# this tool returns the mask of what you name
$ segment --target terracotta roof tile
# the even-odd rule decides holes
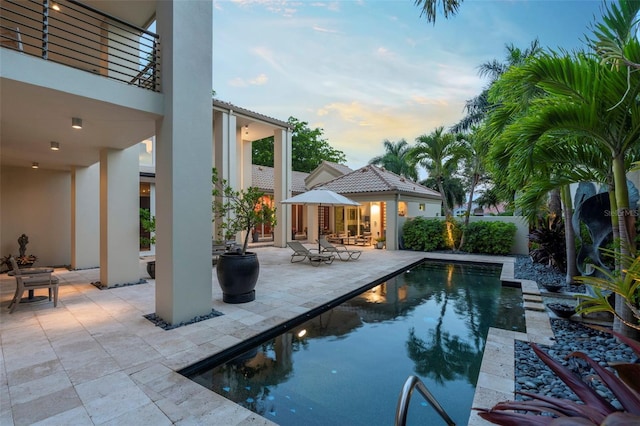
[[[252,186],[256,187],[265,192],[273,193],[274,187],[274,168],[265,166],[252,165]],[[306,191],[304,180],[308,174],[302,172],[292,171],[292,193],[296,194]]]
[[[316,186],[316,188],[322,187],[341,194],[350,194],[382,192],[394,192],[424,196],[431,198],[441,198],[438,192],[379,167],[372,165],[368,165],[332,180]]]

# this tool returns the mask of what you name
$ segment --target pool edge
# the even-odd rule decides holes
[[[472,408],[490,408],[499,402],[514,399],[515,393],[515,340],[533,342],[546,345],[553,345],[553,334],[549,317],[543,305],[539,289],[535,281],[514,278],[514,262],[503,262],[503,269],[500,280],[521,286],[525,313],[526,333],[510,331],[491,327],[488,333],[479,375],[469,418],[468,426],[483,426],[493,424],[478,416],[477,412]]]

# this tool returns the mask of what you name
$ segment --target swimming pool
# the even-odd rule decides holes
[[[280,425],[393,425],[397,399],[405,380],[411,375],[418,376],[457,424],[467,424],[489,326],[524,331],[524,313],[520,289],[502,286],[499,278],[501,267],[493,265],[453,264],[429,261],[405,271],[319,315],[304,322],[299,321],[286,331],[259,343],[239,357],[208,368],[185,369],[187,377]],[[416,393],[409,408],[408,424],[443,424],[436,412]]]

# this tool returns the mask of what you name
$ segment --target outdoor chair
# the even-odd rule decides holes
[[[291,241],[286,244],[295,252],[291,256],[291,263],[295,263],[304,261],[305,259],[309,259],[311,265],[318,267],[321,263],[330,264],[334,261],[335,255],[333,254],[320,253],[314,249],[309,249],[301,243],[297,241]]]
[[[222,254],[226,252],[227,251],[227,247],[225,243],[217,243],[216,241],[212,241],[212,264],[216,264],[218,260],[220,254]]]
[[[344,246],[340,247],[336,247],[324,238],[320,238],[319,243],[321,247],[321,253],[328,253],[335,254],[339,257],[341,261],[356,260],[359,258],[362,253],[362,250],[351,250]]]
[[[49,291],[49,301],[51,301],[53,296],[54,307],[57,307],[59,278],[52,274],[54,268],[26,268],[20,269],[14,257],[10,257],[10,261],[13,269],[12,273],[16,279],[16,291],[14,296],[8,307],[10,308],[10,313],[12,313],[20,302],[25,291],[30,291],[41,288],[47,288]]]

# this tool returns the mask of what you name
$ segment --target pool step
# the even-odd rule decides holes
[[[523,305],[525,310],[542,312],[546,311],[545,305],[540,302],[535,302],[527,301],[525,300]]]
[[[523,294],[523,300],[526,302],[531,302],[542,303],[542,297],[539,295],[527,294]]]

